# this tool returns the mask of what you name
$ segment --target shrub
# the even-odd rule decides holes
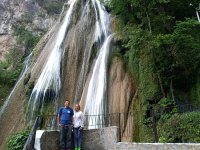
[[[10,137],[9,138],[7,142],[7,149],[10,150],[22,150],[25,143],[28,137],[29,133],[29,131],[22,131],[20,132],[15,134]]]
[[[24,45],[26,49],[32,50],[38,42],[40,39],[41,35],[35,35],[30,31],[26,29],[24,25],[16,25],[14,26],[13,27],[13,35],[15,36],[18,43]]]
[[[189,113],[181,114],[176,114],[174,115],[164,123],[159,123],[158,128],[160,136],[159,141],[162,142],[200,142],[200,112],[187,112]]]

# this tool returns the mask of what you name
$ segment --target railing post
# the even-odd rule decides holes
[[[153,130],[154,134],[155,142],[158,142],[158,138],[157,129],[156,117],[153,109],[151,110],[152,112],[152,122]]]
[[[119,135],[119,142],[121,142],[121,115],[122,114],[118,113],[118,123]]]
[[[34,148],[35,139],[36,131],[38,127],[41,127],[42,119],[41,115],[40,117],[39,115],[36,119],[31,131],[31,132],[28,137],[24,146],[23,150],[33,150]]]

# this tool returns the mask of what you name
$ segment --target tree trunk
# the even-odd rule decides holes
[[[148,22],[149,32],[152,33],[151,22],[149,15],[145,7],[145,11],[147,18]]]
[[[175,101],[173,88],[173,80],[171,78],[170,87],[171,93],[173,101]]]
[[[166,93],[165,93],[164,89],[160,75],[159,73],[158,75],[159,82],[161,90],[161,91],[163,95],[163,97],[166,97]]]

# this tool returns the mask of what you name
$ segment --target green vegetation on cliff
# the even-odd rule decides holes
[[[169,119],[165,122],[164,123],[160,122],[158,127],[160,135],[160,139],[159,137],[160,142],[188,142],[192,143],[195,142],[199,143],[200,141],[200,119],[197,118],[200,118],[200,113],[198,112],[189,112],[191,113],[179,114],[175,114]]]
[[[16,46],[12,49],[10,49],[4,61],[0,61],[0,106],[1,106],[13,87],[19,76],[22,70],[24,58],[31,52],[38,42],[42,35],[34,35],[32,32],[25,28],[26,27],[22,24],[15,24],[17,25],[13,26],[13,37],[14,35],[19,46]]]
[[[19,132],[15,134],[14,134],[8,138],[7,143],[7,150],[22,150],[27,139],[29,134],[29,131],[22,131],[20,132]]]
[[[200,90],[199,82],[200,50],[200,24],[197,20],[195,10],[198,6],[199,0],[179,0],[175,1],[169,0],[153,0],[149,1],[135,0],[111,0],[109,4],[111,11],[117,17],[114,21],[114,28],[117,33],[120,40],[119,44],[121,57],[123,58],[128,70],[135,80],[138,88],[138,97],[137,104],[134,104],[133,108],[138,114],[138,122],[134,125],[138,127],[134,137],[134,141],[145,142],[151,142],[156,140],[161,137],[152,137],[155,133],[152,128],[152,126],[159,126],[161,118],[166,118],[162,124],[167,124],[172,116],[177,113],[175,105],[183,104],[184,105],[189,104],[197,106],[200,106],[199,100]],[[159,108],[166,109],[167,105],[162,108],[163,101],[170,105],[170,107],[173,106],[167,114],[157,113]],[[181,142],[191,142],[190,138],[185,137],[185,138],[178,141]],[[162,136],[165,142],[178,142]],[[154,125],[149,110],[154,112]],[[184,123],[188,121],[188,117],[180,117]],[[200,131],[198,127],[194,125],[194,130]],[[174,127],[168,125],[169,129]],[[193,140],[193,142],[197,142],[199,140]]]
[[[5,99],[8,95],[11,90],[11,89],[14,85],[21,71],[22,65],[23,52],[19,49],[11,49],[7,55],[6,60],[7,61],[0,61],[0,95],[0,106],[2,105]]]

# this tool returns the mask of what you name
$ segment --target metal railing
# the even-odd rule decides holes
[[[31,132],[28,137],[24,146],[23,150],[34,150],[34,146],[35,140],[36,131],[39,127],[41,130],[42,124],[43,119],[42,116],[38,116],[36,119],[31,131]]]
[[[117,126],[119,130],[119,134],[120,139],[123,138],[131,138],[133,134],[132,132],[133,128],[132,130],[134,120],[134,116],[133,113],[114,113],[112,114],[94,115],[85,115],[84,124],[84,129],[95,129],[107,127],[113,126]],[[49,115],[42,117],[44,118],[43,120],[42,129],[47,130],[58,130],[59,128],[57,124],[57,116],[55,115]]]
[[[119,130],[119,135],[120,141],[133,141],[135,135],[137,131],[138,125],[148,125],[148,131],[149,129],[153,138],[152,142],[158,142],[159,135],[157,127],[157,123],[159,119],[161,119],[162,115],[173,112],[175,114],[182,114],[188,112],[193,112],[195,111],[200,112],[200,109],[191,105],[182,105],[174,106],[176,105],[173,106],[156,108],[152,108],[144,110],[133,110],[133,112],[123,113],[101,114],[103,115],[85,115],[84,128],[85,129],[96,129],[100,128],[113,126],[117,126]],[[55,115],[45,115],[47,116],[43,116],[37,117],[31,133],[28,138],[23,150],[29,150],[31,149],[25,147],[33,147],[35,139],[35,133],[37,128],[43,129],[46,130],[58,130],[59,128],[57,124],[57,116]]]
[[[160,123],[164,121],[164,122],[169,119],[169,118],[175,114],[182,114],[192,112],[196,112],[200,113],[200,108],[196,106],[194,106],[190,104],[186,104],[184,105],[172,105],[167,107],[153,108],[146,110],[147,113],[148,111],[148,115],[146,116],[145,117],[149,119],[149,124],[151,124],[152,134],[154,138],[154,141],[152,142],[159,142],[159,136],[160,134],[158,128],[158,122],[160,122]],[[181,123],[180,121],[179,126]],[[168,118],[165,118],[166,117]]]
[[[135,128],[135,123],[145,124],[145,123],[148,119],[148,123],[151,124],[152,136],[154,137],[154,141],[157,142],[158,141],[157,124],[156,126],[157,120],[161,118],[163,114],[174,112],[173,113],[181,114],[187,112],[192,112],[196,111],[200,112],[200,109],[191,105],[182,105],[174,106],[176,105],[172,106],[161,108],[163,107],[161,107],[157,109],[151,108],[152,109],[142,110],[133,110],[133,112],[123,113],[101,114],[103,115],[85,115],[84,128],[85,129],[94,129],[112,126],[118,126],[121,139],[128,139],[132,140],[134,128]],[[49,129],[58,130],[57,121],[57,116],[55,115],[48,115],[44,117],[43,125],[43,129]]]

